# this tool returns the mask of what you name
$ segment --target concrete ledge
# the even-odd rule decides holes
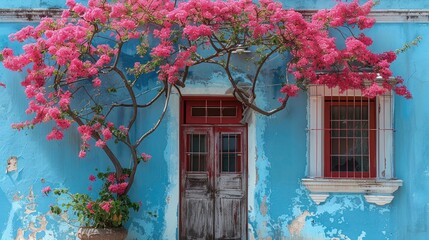
[[[390,203],[394,197],[392,194],[403,184],[402,180],[394,179],[344,179],[322,178],[305,178],[300,181],[310,192],[310,196],[317,205],[325,201],[330,194],[337,193],[350,193],[365,194],[365,198],[367,202],[379,205],[384,205]]]

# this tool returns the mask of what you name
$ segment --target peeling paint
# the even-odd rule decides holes
[[[21,201],[23,197],[20,193],[21,192],[16,192],[13,197],[13,200],[14,202]]]
[[[260,211],[262,215],[262,216],[266,216],[268,211],[267,202],[267,198],[268,197],[264,196],[262,202],[260,204]]]
[[[28,215],[32,213],[36,212],[36,207],[37,205],[35,201],[35,195],[34,197],[33,187],[30,187],[29,193],[27,197],[28,204],[25,206],[25,210],[24,214]]]
[[[300,236],[301,234],[302,229],[304,228],[306,217],[311,216],[310,212],[306,211],[303,212],[303,213],[293,220],[289,226],[288,225],[288,229],[292,237]]]
[[[7,161],[7,166],[6,173],[12,172],[17,170],[17,167],[18,161],[17,157],[13,156],[11,156]]]

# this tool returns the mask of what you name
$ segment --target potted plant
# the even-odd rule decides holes
[[[129,219],[130,210],[138,211],[140,207],[141,203],[131,201],[128,194],[124,194],[128,184],[129,169],[123,169],[124,173],[118,181],[113,172],[98,172],[97,176],[89,175],[89,181],[94,182],[97,180],[103,182],[96,198],[92,198],[89,194],[77,193],[71,193],[68,189],[62,188],[55,189],[52,191],[50,187],[46,187],[41,191],[48,195],[51,191],[60,198],[58,199],[61,204],[51,206],[51,212],[58,215],[66,211],[72,211],[81,225],[77,233],[78,238],[83,239],[118,240],[125,239],[127,235],[127,231],[123,226],[125,222]],[[92,184],[87,190],[92,191]]]

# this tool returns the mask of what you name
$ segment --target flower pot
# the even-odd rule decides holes
[[[77,237],[82,240],[124,240],[127,236],[128,233],[126,229],[122,228],[98,228],[84,227],[80,227],[77,233]]]

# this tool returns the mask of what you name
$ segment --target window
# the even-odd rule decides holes
[[[391,203],[393,197],[392,193],[398,189],[402,184],[401,180],[394,179],[393,162],[393,100],[390,93],[371,99],[362,97],[360,90],[350,90],[341,92],[337,89],[332,89],[319,85],[309,86],[308,97],[308,177],[301,180],[303,184],[310,192],[310,197],[318,204],[325,201],[330,193],[364,193],[366,201],[380,205]]]
[[[375,118],[376,114],[375,107],[375,99],[371,99],[360,97],[325,97],[324,112],[325,117],[324,128],[324,150],[325,154],[324,159],[324,177],[337,178],[376,178],[376,129]]]
[[[188,97],[188,99],[185,103],[185,123],[190,124],[227,124],[240,123],[242,116],[242,105],[237,101],[230,98],[210,98],[202,100],[197,98],[192,98]]]

